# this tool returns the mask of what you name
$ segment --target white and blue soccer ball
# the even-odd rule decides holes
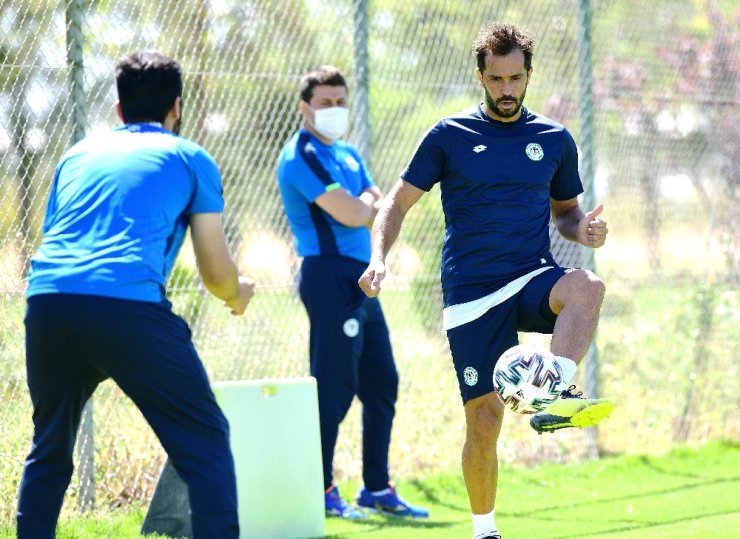
[[[494,389],[506,406],[514,412],[524,414],[531,414],[539,412],[554,402],[567,387],[563,377],[563,370],[556,358],[549,350],[543,347],[530,344],[519,344],[504,352],[498,360],[495,366],[493,376]]]

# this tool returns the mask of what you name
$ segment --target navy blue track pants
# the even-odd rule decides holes
[[[25,462],[20,488],[17,522],[19,539],[52,539],[63,500],[73,469],[73,449],[83,407],[99,383],[109,377],[131,398],[153,429],[178,473],[189,487],[194,538],[238,538],[239,532],[234,465],[229,443],[228,423],[216,402],[203,366],[193,346],[187,323],[171,312],[169,302],[155,303],[81,295],[49,294],[29,297],[25,320],[27,380],[33,407],[34,434],[31,450]]]
[[[398,389],[398,375],[393,358],[388,329],[379,301],[367,298],[356,283],[367,265],[351,258],[337,256],[306,257],[303,261],[299,277],[299,292],[310,321],[310,373],[317,379],[324,479],[324,485],[327,489],[334,479],[332,463],[339,427],[356,395],[362,403],[363,446],[363,481],[369,490],[381,490],[387,488],[389,482],[388,455]]]

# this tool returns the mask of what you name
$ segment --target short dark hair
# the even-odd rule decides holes
[[[182,96],[182,69],[176,61],[156,51],[136,51],[122,58],[117,65],[115,73],[117,90],[123,119],[125,123],[148,121],[163,122],[167,114],[174,104],[176,98]]]
[[[517,49],[521,50],[524,55],[524,65],[527,70],[531,69],[534,45],[534,38],[526,28],[503,22],[495,22],[482,29],[473,43],[472,50],[477,62],[477,65],[481,72],[485,70],[485,58],[488,53],[498,56],[505,56]]]
[[[342,86],[347,88],[347,84],[343,75],[339,69],[331,65],[323,65],[309,72],[302,76],[299,86],[299,90],[301,99],[306,102],[310,102],[315,87],[320,85],[335,86]]]

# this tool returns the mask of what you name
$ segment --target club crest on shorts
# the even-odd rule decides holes
[[[473,386],[477,384],[478,380],[478,373],[476,369],[469,366],[464,369],[463,373],[463,377],[465,382],[468,386]]]
[[[525,147],[525,152],[529,159],[533,161],[540,161],[544,156],[544,152],[542,147],[537,143],[530,143]]]
[[[345,335],[351,338],[356,337],[359,332],[359,324],[358,320],[354,318],[350,318],[345,321],[343,325],[343,331]]]

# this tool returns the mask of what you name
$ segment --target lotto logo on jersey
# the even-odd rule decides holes
[[[537,143],[531,143],[526,146],[525,151],[526,155],[533,161],[540,161],[544,156],[544,152],[541,146]]]

